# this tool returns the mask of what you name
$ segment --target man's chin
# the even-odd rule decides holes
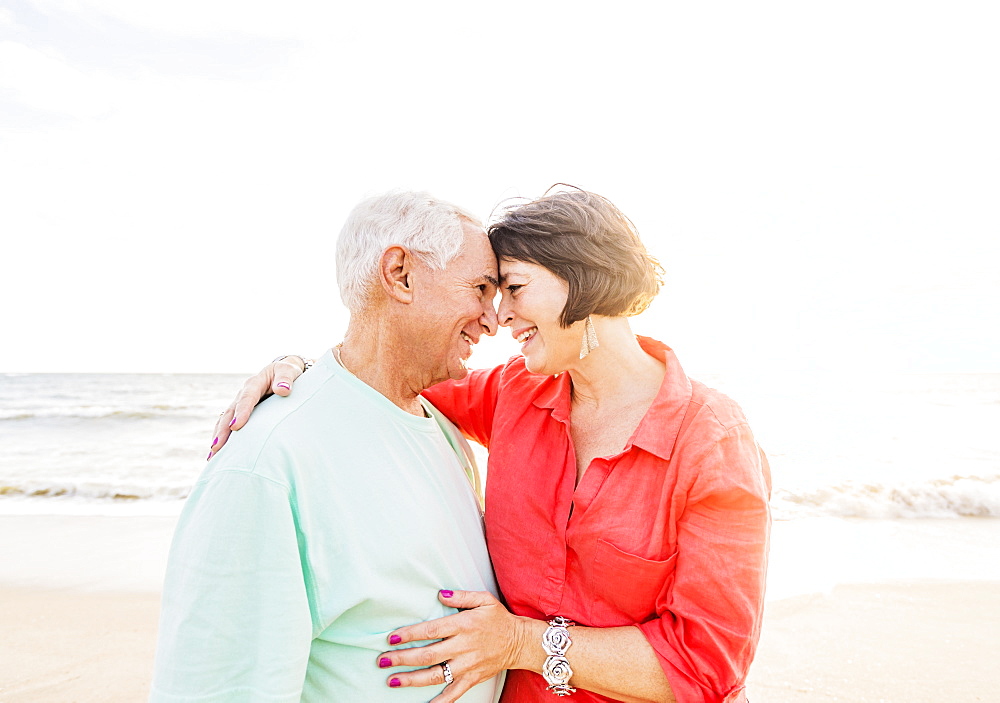
[[[466,360],[459,360],[459,363],[450,367],[449,372],[450,370],[449,376],[451,380],[456,380],[456,381],[464,379],[468,374],[468,370],[466,366]]]

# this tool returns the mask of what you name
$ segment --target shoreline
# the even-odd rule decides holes
[[[890,521],[820,519],[775,522],[772,538],[771,565],[762,639],[748,681],[748,698],[755,703],[771,703],[981,700],[994,698],[1000,681],[993,659],[1000,635],[1000,520],[981,519]],[[176,516],[40,515],[0,515],[0,703],[110,703],[138,701],[147,698],[155,644],[162,577]]]

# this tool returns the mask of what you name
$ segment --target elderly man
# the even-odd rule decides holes
[[[271,397],[212,460],[192,491],[176,529],[167,572],[151,701],[159,702],[426,701],[437,691],[413,687],[390,691],[378,658],[392,629],[455,612],[442,604],[437,595],[441,587],[497,591],[484,539],[479,503],[464,468],[467,447],[458,432],[419,393],[434,383],[465,377],[464,363],[482,334],[495,334],[497,321],[492,302],[498,281],[495,257],[481,225],[460,209],[421,193],[394,193],[364,201],[353,210],[337,242],[337,269],[341,295],[352,315],[344,342],[322,356],[289,397]],[[462,701],[493,701],[500,685],[494,678],[470,690]]]

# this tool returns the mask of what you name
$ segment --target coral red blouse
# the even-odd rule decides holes
[[[650,642],[679,702],[742,702],[747,673],[759,639],[768,548],[770,476],[768,466],[738,405],[722,394],[687,378],[670,348],[654,340],[638,337],[644,350],[666,364],[666,373],[658,395],[621,454],[594,459],[577,487],[575,455],[570,436],[571,384],[569,375],[543,376],[527,373],[522,356],[492,370],[472,371],[463,381],[441,383],[424,394],[471,439],[489,448],[485,517],[488,546],[501,589],[512,613],[545,620],[561,614],[582,625],[600,627],[637,625]],[[542,676],[526,670],[508,671],[503,702],[553,701]],[[578,701],[610,701],[607,697],[580,690],[573,697]]]

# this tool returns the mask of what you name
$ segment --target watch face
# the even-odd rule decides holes
[[[564,685],[568,683],[573,674],[573,672],[566,657],[554,656],[549,656],[546,660],[543,666],[543,676],[549,685]]]

